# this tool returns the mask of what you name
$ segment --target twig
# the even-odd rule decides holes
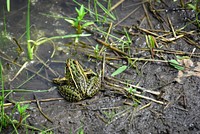
[[[171,21],[168,15],[167,16],[168,22],[174,36],[176,39],[177,36],[174,29]]]
[[[45,62],[36,55],[34,55],[44,66],[48,69],[56,76],[57,76],[56,72],[49,66],[47,64],[48,60]]]
[[[43,102],[55,101],[60,100],[64,100],[64,98],[52,98],[48,99],[41,99],[38,101]],[[17,103],[18,103],[21,104],[33,103],[37,101],[35,100],[30,100],[28,101],[24,101],[18,102]],[[13,103],[4,103],[4,105],[2,106],[6,107],[13,106],[11,105],[15,104],[16,102],[15,102]]]
[[[200,50],[200,45],[194,41],[189,38],[190,37],[184,36],[184,38],[183,38],[186,42],[195,46],[199,48]]]
[[[51,82],[51,80],[49,80],[49,79],[44,77],[44,76],[39,74],[33,70],[29,69],[30,68],[25,67],[25,69],[33,73],[38,75],[40,77],[48,81],[49,82]],[[7,58],[1,56],[1,58],[2,58],[7,61],[20,67],[21,67],[23,66],[19,64],[15,62],[14,62],[11,60]],[[2,53],[3,55],[3,53],[0,49],[0,53]]]
[[[99,43],[111,49],[112,50],[113,50],[125,56],[128,56],[129,58],[129,55],[115,47],[112,46],[105,42],[101,40],[96,38],[95,40]]]
[[[21,67],[17,73],[15,75],[10,81],[12,81],[21,73],[23,69],[27,67],[28,62],[25,62]]]
[[[104,81],[105,69],[105,61],[106,63],[105,59],[106,55],[105,57],[105,51],[103,54],[103,59],[102,72],[102,81]]]
[[[110,83],[107,81],[106,80],[106,84],[107,84],[112,88],[115,90],[116,90],[124,94],[125,96],[126,94],[127,93],[140,98],[152,101],[159,104],[165,105],[167,103],[160,101],[156,100],[152,98],[142,95],[141,94],[141,93],[136,91],[134,92],[128,92],[126,88],[116,84]]]
[[[115,27],[125,20],[136,11],[141,7],[138,7],[135,9],[127,15],[122,19],[115,24],[114,27]]]
[[[126,0],[121,0],[119,1],[114,5],[110,8],[109,12],[113,10],[119,6],[119,5],[125,1]]]
[[[52,123],[53,123],[52,119],[49,118],[42,110],[40,106],[39,101],[34,93],[34,97],[36,101],[37,106],[40,112],[46,119]]]
[[[150,31],[149,30],[138,27],[135,28],[141,31],[146,33],[147,34],[153,35],[154,36],[158,38],[159,40],[159,37],[161,41],[167,42],[171,42],[183,37],[184,37],[184,34],[181,34],[175,37],[170,38],[166,38],[162,35],[159,35]]]
[[[151,104],[151,102],[145,105],[138,109],[141,110],[142,110],[150,106]]]
[[[125,85],[127,85],[134,88],[142,90],[144,92],[145,92],[155,95],[159,96],[161,93],[161,92],[149,90],[147,89],[136,85],[130,84],[126,82],[121,81],[116,79],[114,79],[110,77],[106,77],[107,79],[115,81]]]
[[[164,19],[162,17],[151,3],[151,2],[148,1],[147,3],[150,11],[157,20],[162,23],[164,22]]]
[[[44,92],[49,92],[55,89],[57,87],[51,87],[50,89],[46,90],[35,90],[21,89],[8,89],[3,91],[6,92],[30,92],[32,93],[37,92],[41,92],[39,93]],[[1,90],[0,92],[2,92]]]
[[[148,13],[147,12],[145,4],[143,2],[142,6],[143,4],[143,8],[147,19],[147,23],[148,22],[151,29],[153,29],[153,25],[152,24]]]
[[[148,97],[138,94],[132,93],[133,95],[147,100],[150,100],[159,104],[166,105],[166,103],[161,101],[156,100],[152,98]]]
[[[192,57],[200,57],[200,53],[194,53],[186,52],[178,50],[174,50],[160,49],[154,49],[155,52],[165,53],[179,55],[186,55],[191,56],[192,53]],[[138,50],[149,51],[149,48],[135,48]]]

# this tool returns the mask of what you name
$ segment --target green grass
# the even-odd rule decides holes
[[[28,56],[28,57],[31,61],[33,58],[34,50],[36,50],[36,47],[45,43],[46,42],[58,39],[73,38],[75,38],[75,43],[79,41],[77,40],[81,37],[85,37],[90,36],[90,34],[86,34],[82,33],[82,29],[88,27],[90,25],[94,24],[93,22],[84,20],[84,16],[86,15],[85,8],[82,4],[80,7],[80,9],[76,8],[75,9],[77,13],[77,17],[75,18],[65,18],[67,17],[63,18],[74,27],[76,28],[76,33],[74,34],[65,35],[61,36],[45,37],[40,38],[37,40],[31,40],[30,37],[30,0],[28,2],[27,16],[26,27],[27,42]]]
[[[12,124],[15,133],[18,133],[17,129],[21,124],[24,120],[25,121],[28,116],[24,116],[28,114],[26,112],[27,106],[28,105],[23,106],[17,105],[18,109],[18,111],[20,114],[20,121],[18,121],[14,119],[13,118],[12,114],[11,115],[7,115],[5,112],[4,106],[5,98],[4,86],[3,73],[3,69],[1,61],[0,62],[0,79],[1,83],[0,85],[1,89],[0,104],[1,109],[0,110],[1,110],[0,119],[0,132],[4,129],[9,125]],[[12,113],[14,113],[15,109],[14,111]]]
[[[72,26],[76,28],[76,34],[82,34],[82,29],[88,27],[90,25],[94,24],[94,22],[90,21],[88,22],[84,20],[85,14],[86,16],[85,8],[82,4],[80,7],[80,9],[76,8],[75,9],[77,13],[77,17],[74,19],[64,19],[72,25]],[[75,43],[78,42],[79,37],[76,37],[75,39]]]
[[[13,115],[9,116],[5,113],[4,103],[5,105],[5,95],[4,86],[3,73],[3,69],[1,61],[0,62],[0,76],[1,86],[0,84],[1,89],[0,104],[1,109],[0,110],[1,110],[0,121],[0,132],[4,129],[9,125],[12,124],[13,127],[16,133],[18,133],[15,125],[14,124],[13,120],[12,119],[11,120],[12,116]]]
[[[187,3],[188,8],[193,10],[195,13],[195,21],[193,22],[196,22],[198,28],[200,28],[200,21],[198,17],[200,13],[199,4],[200,6],[199,2],[200,4],[200,0],[196,0],[192,2],[188,4]]]
[[[6,36],[8,35],[7,32],[7,31],[6,18],[4,8],[3,9],[3,23],[4,29],[2,34]]]
[[[2,128],[8,125],[7,124],[5,117],[4,104],[5,97],[4,99],[4,83],[2,71],[3,70],[1,60],[0,62],[0,79],[1,85],[0,85],[2,93],[1,92],[0,100],[1,110],[1,114],[0,123],[1,121],[0,131],[1,133]]]
[[[119,74],[120,74],[126,70],[128,66],[124,65],[120,67],[110,75],[113,77]]]
[[[93,2],[94,6],[93,4],[94,10],[92,7],[91,2],[92,4],[91,0],[89,0],[88,3],[88,8],[85,7],[85,10],[88,11],[91,17],[94,18],[94,21],[100,23],[108,22],[112,22],[117,19],[116,18],[106,7],[105,7],[99,2],[97,1],[99,0],[94,0],[94,4]],[[103,15],[99,14],[98,8],[100,8],[104,13]],[[78,5],[80,6],[83,4],[76,2],[78,1],[74,0],[72,1],[74,2]],[[111,3],[109,0],[108,4],[108,8],[109,7]]]
[[[75,9],[77,13],[77,17],[74,19],[64,19],[72,25],[72,26],[76,28],[76,32],[77,34],[81,34],[82,33],[82,29],[85,28],[90,25],[95,24],[92,22],[84,22],[84,16],[86,15],[85,8],[82,4],[80,7],[80,9],[76,8]]]
[[[4,105],[5,99],[4,86],[3,73],[3,69],[1,61],[0,62],[0,76],[1,86],[0,84],[1,89],[0,104],[1,108],[0,111],[1,109],[0,122],[0,132],[4,129],[10,124],[12,124],[13,127],[16,133],[18,133],[15,125],[14,124],[13,120],[11,118],[13,117],[9,117],[5,112]]]
[[[10,12],[10,0],[5,1],[7,2],[7,11]]]
[[[26,25],[26,32],[27,44],[28,56],[29,60],[33,60],[33,51],[34,47],[30,45],[32,44],[29,42],[30,38],[30,0],[28,0],[27,12]]]
[[[99,6],[97,7],[99,7],[103,10],[105,14],[109,16],[111,19],[116,20],[116,17],[109,11],[110,10],[105,7],[99,2],[97,1],[99,0],[94,1],[98,4],[95,4]],[[108,2],[108,7],[110,7],[110,2]]]
[[[29,40],[29,43],[32,43],[34,48],[45,43],[46,42],[58,39],[72,38],[85,37],[92,35],[90,34],[71,34],[69,35],[58,36],[48,37],[50,38],[44,37],[39,39],[35,41],[33,40]]]
[[[4,132],[6,128],[11,125],[13,128],[13,132],[11,133],[15,133],[18,134],[18,128],[24,128],[28,133],[28,129],[30,129],[41,132],[44,132],[44,130],[39,129],[32,126],[28,125],[26,119],[30,116],[27,112],[28,107],[29,109],[29,104],[23,104],[20,102],[12,102],[15,103],[15,107],[11,109],[8,109],[11,111],[8,115],[5,111],[4,105],[5,107],[6,105],[5,100],[10,93],[14,92],[14,90],[6,90],[5,91],[4,86],[3,69],[1,61],[0,62],[0,87],[1,89],[0,94],[1,92],[0,101],[0,134],[3,130]],[[35,92],[32,90],[21,90],[19,89],[15,91],[24,92]],[[19,118],[15,119],[14,117],[15,117],[14,115],[17,111],[19,114]],[[42,92],[44,91],[40,91],[38,92]]]

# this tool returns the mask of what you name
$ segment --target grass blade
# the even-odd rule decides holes
[[[5,116],[4,109],[4,84],[2,70],[3,70],[2,65],[0,60],[0,82],[1,82],[0,86],[2,90],[2,92],[0,98],[1,112],[0,118],[1,116],[0,121],[1,122],[0,129],[0,133],[2,129],[2,128],[6,126],[6,122],[5,118],[4,114]]]
[[[31,61],[33,58],[33,48],[31,48],[31,42],[29,42],[30,38],[30,0],[28,0],[27,16],[26,21],[26,28],[27,42],[28,56],[28,57]]]
[[[173,60],[169,60],[169,63],[170,65],[178,70],[184,70],[185,68],[178,63],[180,62],[176,62],[178,61],[171,59]]]
[[[7,11],[10,12],[10,0],[7,0]]]
[[[114,20],[116,20],[115,16],[110,13],[109,10],[106,9],[101,3],[97,1],[98,6],[110,17]]]
[[[119,67],[117,70],[110,75],[113,77],[121,73],[127,69],[127,67],[128,66],[124,65],[120,67]]]

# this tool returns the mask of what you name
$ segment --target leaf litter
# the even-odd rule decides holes
[[[186,78],[192,76],[200,77],[200,62],[197,62],[197,64],[195,67],[193,61],[190,59],[181,59],[183,60],[178,60],[178,61],[181,65],[185,67],[185,69],[183,70],[179,70],[177,77],[175,79],[178,83],[183,84],[183,78]]]

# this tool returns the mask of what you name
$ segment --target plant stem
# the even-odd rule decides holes
[[[5,119],[4,116],[5,112],[4,114],[4,87],[3,76],[2,72],[3,68],[2,69],[1,59],[0,62],[0,79],[1,85],[0,85],[2,89],[1,100],[0,104],[1,106],[1,118],[0,122],[1,120],[0,132],[2,129],[2,127],[6,125]]]
[[[27,45],[28,53],[28,57],[31,61],[33,58],[33,49],[31,47],[31,43],[29,42],[30,38],[30,0],[28,0],[27,16],[26,24],[26,28],[27,40]]]

